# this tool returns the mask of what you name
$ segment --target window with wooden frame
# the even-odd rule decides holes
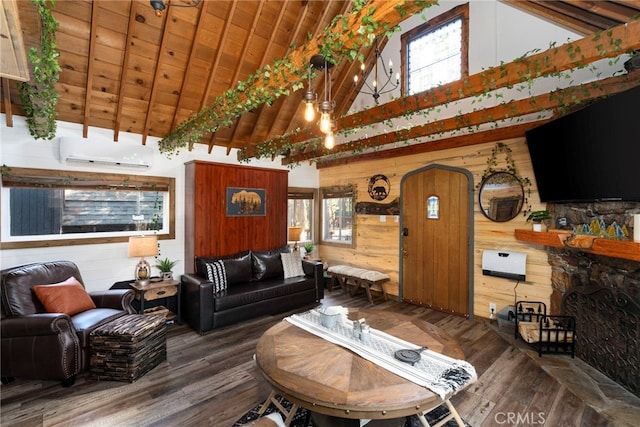
[[[355,186],[349,185],[347,186],[328,187],[320,189],[321,199],[321,209],[322,221],[321,240],[322,244],[337,245],[349,247],[355,247],[355,220],[354,216],[355,196]]]
[[[175,178],[96,173],[6,167],[1,168],[2,176],[2,189],[1,198],[4,208],[1,215],[2,229],[1,248],[6,249],[103,243],[126,242],[131,235],[156,234],[160,240],[175,238]]]
[[[456,81],[468,76],[469,14],[469,7],[467,3],[454,8],[405,33],[401,37],[402,77],[403,84],[402,91],[403,97],[427,90],[436,86]]]
[[[290,187],[288,190],[288,227],[302,227],[299,242],[306,243],[304,242],[314,243],[317,235],[317,221],[318,215],[317,190],[312,188],[298,188]],[[288,243],[295,243],[291,241]]]

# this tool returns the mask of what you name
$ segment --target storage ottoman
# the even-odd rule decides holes
[[[90,335],[90,373],[93,378],[101,380],[128,381],[133,382],[166,359],[166,323],[164,317],[134,314],[120,317],[92,331]]]
[[[499,331],[508,333],[513,334],[515,333],[515,306],[509,305],[500,310],[497,315]]]

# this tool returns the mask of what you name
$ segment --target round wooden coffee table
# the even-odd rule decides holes
[[[276,392],[293,403],[324,415],[354,419],[392,419],[425,412],[443,403],[438,395],[371,362],[344,348],[312,334],[284,320],[266,331],[257,344],[256,359],[257,365]],[[415,344],[454,358],[463,359],[464,355],[456,341],[437,327],[424,321],[400,314],[379,310],[349,309],[349,318],[353,320],[364,318],[374,328]]]

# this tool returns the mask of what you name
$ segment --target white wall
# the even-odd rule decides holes
[[[170,158],[160,153],[157,147],[158,138],[148,138],[146,144],[154,149],[152,167],[143,172],[136,170],[94,166],[78,166],[62,163],[59,158],[59,137],[82,138],[82,126],[59,121],[56,138],[50,141],[35,140],[31,137],[22,117],[13,116],[14,124],[10,129],[6,125],[6,117],[0,114],[0,164],[15,167],[20,167],[143,175],[170,177],[176,178],[175,240],[160,240],[161,256],[180,260],[173,273],[179,277],[184,271],[184,240],[189,237],[184,235],[184,163],[193,160],[198,160],[279,169],[288,169],[281,165],[279,158],[274,161],[252,161],[248,164],[238,162],[235,149],[227,157],[225,148],[215,147],[212,153],[208,154],[206,145],[197,143],[193,151],[184,150]],[[32,262],[59,260],[71,260],[78,265],[89,291],[108,289],[115,281],[131,280],[137,259],[127,258],[127,242],[119,243],[67,246],[43,248],[0,250],[0,269]],[[89,128],[88,141],[97,148],[111,144],[128,145],[141,145],[141,136],[133,134],[120,133],[118,142],[113,142],[113,131],[97,128]],[[290,186],[318,188],[318,172],[314,166],[302,165],[290,170],[288,179]]]

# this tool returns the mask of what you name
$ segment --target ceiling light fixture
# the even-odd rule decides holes
[[[375,56],[374,69],[374,79],[371,85],[368,84],[365,72],[366,68],[364,63],[361,64],[360,71],[362,82],[360,92],[368,95],[372,95],[377,105],[380,95],[381,95],[397,88],[400,82],[400,74],[396,72],[395,80],[395,84],[392,80],[393,72],[393,65],[390,59],[388,63],[388,71],[380,52],[378,38],[375,38],[375,48],[374,52]],[[358,89],[359,76],[355,74],[354,79],[354,87]],[[380,68],[382,72],[384,83],[381,85],[379,74]],[[378,62],[382,65],[379,67]],[[368,91],[364,90],[365,86]],[[385,90],[389,85],[391,86]]]
[[[332,90],[330,74],[330,70],[333,64],[327,61],[324,56],[319,54],[311,57],[308,78],[308,88],[303,98],[305,105],[305,109],[304,116],[306,121],[311,122],[315,119],[315,110],[317,109],[320,113],[319,127],[321,132],[325,134],[325,147],[331,149],[335,144],[335,139],[333,133],[336,126],[332,116],[333,111],[335,107],[335,102],[331,99],[332,95]],[[324,92],[322,101],[318,101],[317,94],[313,92],[311,85],[312,70],[323,70],[324,80]]]
[[[196,7],[200,4],[202,0],[194,0],[189,4],[165,3],[161,0],[150,0],[151,7],[154,9],[156,16],[160,17],[163,13],[164,9],[169,6],[180,7]]]

